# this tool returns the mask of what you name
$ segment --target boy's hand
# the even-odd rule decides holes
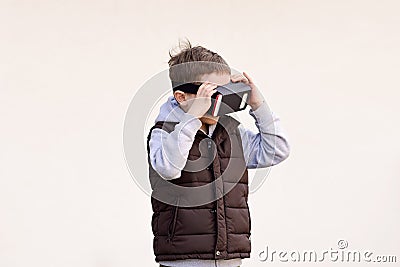
[[[196,117],[199,118],[203,117],[203,115],[207,112],[211,105],[211,96],[218,91],[214,89],[218,86],[217,85],[209,82],[204,82],[199,88],[197,92],[196,97],[189,100],[192,102],[190,107],[187,113],[191,114]]]
[[[254,111],[255,110],[264,102],[264,99],[260,92],[254,83],[252,79],[247,73],[243,72],[243,76],[241,73],[237,74],[231,75],[231,81],[234,82],[242,82],[250,86],[251,90],[250,97],[247,101],[247,102],[251,107]]]

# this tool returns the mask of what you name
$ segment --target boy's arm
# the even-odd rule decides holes
[[[196,134],[202,124],[200,120],[189,113],[185,113],[182,117],[181,122],[175,125],[175,129],[169,133],[159,128],[153,129],[151,135],[149,143],[150,151],[150,159],[152,167],[165,179],[168,180],[178,178],[181,176],[181,171],[184,167],[187,161],[188,155],[193,143]]]
[[[289,157],[290,149],[287,137],[281,125],[279,117],[272,112],[270,113],[266,102],[264,101],[256,110],[250,109],[249,113],[255,120],[255,124],[260,132],[256,133],[243,127],[238,127],[242,138],[243,150],[248,169],[269,167],[277,164]]]
[[[216,91],[217,85],[209,82],[204,82],[199,88],[196,95],[186,113],[181,116],[180,121],[175,127],[173,131],[168,133],[161,129],[153,129],[149,142],[151,163],[154,169],[166,180],[177,178],[181,177],[181,170],[185,167],[189,152],[193,144],[197,132],[202,126],[200,119],[207,111],[211,105],[211,97]]]

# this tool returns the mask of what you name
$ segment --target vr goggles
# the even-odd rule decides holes
[[[226,114],[243,110],[247,107],[247,100],[250,96],[251,88],[246,84],[242,82],[231,82],[224,85],[216,87],[217,92],[214,93],[211,97],[211,105],[209,109],[206,113],[212,116],[220,116]],[[196,94],[201,84],[187,83],[180,83],[172,82],[173,90],[174,91],[178,90],[189,93]]]

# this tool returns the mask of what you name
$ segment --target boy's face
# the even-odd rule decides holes
[[[231,78],[230,74],[224,74],[213,73],[209,74],[206,74],[200,77],[200,81],[202,82],[206,82],[206,81],[217,84],[218,85],[223,85],[228,83],[231,81],[230,76]],[[176,99],[177,99],[180,104],[184,101],[192,99],[196,97],[196,94],[186,93],[180,91],[176,91],[174,94]],[[204,114],[204,116],[200,118],[200,122],[201,121],[206,124],[215,124],[218,122],[219,116],[212,116],[208,114]],[[182,107],[185,111],[186,113],[189,108],[190,108],[191,104],[190,104],[182,106]],[[192,101],[188,101],[187,103],[192,103]]]

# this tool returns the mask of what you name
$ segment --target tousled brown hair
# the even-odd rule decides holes
[[[219,74],[231,74],[231,69],[225,60],[218,54],[208,49],[201,46],[193,46],[186,37],[186,41],[179,41],[178,52],[175,52],[174,49],[169,51],[170,58],[168,62],[169,66],[169,76],[171,81],[188,82],[197,81],[202,75],[216,72]]]

